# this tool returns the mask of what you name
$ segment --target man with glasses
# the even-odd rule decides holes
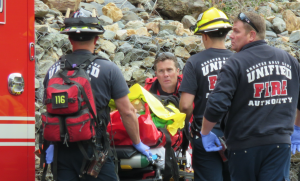
[[[229,169],[232,181],[252,181],[257,180],[262,181],[269,180],[276,181],[289,180],[289,174],[291,151],[290,145],[292,139],[292,147],[293,152],[300,149],[300,119],[299,104],[297,118],[294,126],[295,130],[293,136],[293,124],[297,106],[299,91],[300,66],[297,60],[286,52],[270,46],[264,41],[266,28],[264,19],[257,14],[252,12],[240,13],[234,21],[231,37],[232,43],[232,49],[238,52],[229,58],[220,71],[215,88],[209,97],[204,115],[201,132],[204,148],[208,151],[221,149],[220,145],[216,136],[211,131],[217,122],[222,121],[222,127],[226,140],[228,151]]]
[[[195,35],[202,35],[202,40],[206,50],[196,54],[189,58],[183,71],[183,80],[179,91],[181,92],[180,109],[182,112],[186,113],[188,120],[193,113],[194,119],[192,125],[192,145],[193,149],[192,160],[195,181],[214,181],[231,180],[228,171],[228,166],[222,159],[217,149],[212,152],[206,152],[203,146],[204,144],[201,139],[200,131],[202,124],[202,120],[208,96],[214,88],[217,80],[218,74],[222,66],[233,53],[225,48],[225,38],[227,34],[231,29],[232,26],[229,21],[227,16],[221,11],[215,8],[210,8],[210,9],[199,15],[197,25],[193,28]],[[212,130],[217,136],[222,138],[223,134],[220,128],[219,122]],[[193,110],[193,103],[195,104],[195,108]]]

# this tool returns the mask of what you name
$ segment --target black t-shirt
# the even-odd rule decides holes
[[[96,104],[97,111],[104,109],[108,104],[111,99],[118,99],[123,97],[129,93],[128,86],[120,70],[114,63],[107,60],[99,59],[95,59],[90,65],[87,69],[87,72],[91,79],[91,84],[93,91]],[[53,65],[49,69],[44,80],[44,88],[46,88],[48,84],[49,78],[51,78],[54,74],[56,72],[60,69],[60,60]],[[92,53],[86,50],[77,50],[72,53],[79,56],[88,55]],[[106,115],[102,115],[107,121]],[[76,63],[75,61],[71,63]]]
[[[225,49],[217,49],[211,48],[194,55],[187,61],[183,71],[183,80],[179,89],[180,92],[186,92],[196,96],[194,100],[195,107],[193,113],[195,120],[199,126],[201,125],[204,112],[206,105],[207,98],[214,88],[217,80],[217,76],[222,66],[226,61],[233,53],[229,50]],[[219,124],[215,126],[219,128]]]

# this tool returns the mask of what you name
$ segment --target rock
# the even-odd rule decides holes
[[[185,35],[183,34],[189,35],[193,35],[193,33],[188,29],[184,29],[183,24],[177,21],[174,21],[169,23],[171,25],[173,25],[177,27],[175,31],[176,35],[181,36]]]
[[[40,87],[40,83],[38,79],[36,77],[35,80],[35,89],[39,89]]]
[[[128,0],[130,3],[135,4],[143,4],[151,0]]]
[[[286,28],[289,33],[291,33],[293,31],[300,29],[300,18],[295,15],[291,10],[288,9],[286,10],[282,13],[283,17],[284,20],[286,24]]]
[[[110,17],[103,15],[102,14],[99,18],[99,20],[102,26],[111,25],[113,24],[113,21]]]
[[[142,69],[139,69],[133,72],[132,77],[136,82],[141,83],[139,82],[144,82],[148,75],[147,76],[147,72],[145,75],[145,71],[147,70],[140,68]]]
[[[277,34],[272,31],[266,31],[266,37],[275,38],[277,38]]]
[[[125,80],[128,81],[130,81],[134,70],[130,67],[128,66],[124,66],[126,67],[121,67],[121,71],[123,75]]]
[[[176,46],[174,54],[179,57],[184,58],[186,61],[190,56],[190,55],[187,50],[183,47],[179,46]]]
[[[95,0],[95,2],[99,4],[102,4],[106,1],[102,0]]]
[[[298,42],[300,39],[300,30],[296,30],[298,31],[293,31],[290,36],[289,38],[289,42],[293,42],[291,43],[295,42]]]
[[[153,62],[154,64],[155,58],[153,57],[146,57],[142,62],[142,66],[146,68],[152,68],[153,66]]]
[[[142,61],[133,61],[135,62],[131,62],[128,64],[132,67],[134,67],[134,66],[138,68],[140,68],[144,62]]]
[[[207,9],[208,9],[206,5],[204,0],[192,0],[194,1],[188,0],[160,0],[158,1],[157,2],[157,6],[156,10],[160,13],[160,15],[166,16],[167,18],[176,20],[181,21],[182,18],[186,15],[192,14],[196,13],[199,14],[203,12]]]
[[[35,25],[35,30],[39,33],[43,35],[48,34],[51,32],[49,24],[46,24],[42,25]]]
[[[175,34],[175,29],[176,31],[177,27],[178,26],[170,24],[160,23],[160,31],[166,31],[170,34]]]
[[[289,36],[289,35],[288,31],[285,31],[281,33],[278,35],[285,36]]]
[[[105,58],[106,59],[110,60],[109,55],[108,55],[105,53],[101,51],[100,50],[97,54],[101,57]]]
[[[116,34],[119,29],[119,27],[118,23],[114,23],[113,25],[109,25],[105,26],[104,27],[105,30],[109,30],[115,32]]]
[[[145,51],[146,50],[136,49],[132,49],[132,50],[128,52],[124,59],[121,63],[123,64],[121,65],[125,65],[125,64],[133,61],[137,61],[142,60],[146,57],[149,56],[149,52]]]
[[[119,62],[123,61],[125,56],[123,52],[119,52],[117,53],[116,53],[114,58],[113,61],[115,62]]]
[[[188,15],[186,15],[182,18],[181,23],[182,23],[184,28],[187,29],[188,29],[192,26],[196,24],[197,20],[192,16]]]
[[[129,51],[133,49],[132,45],[128,44],[130,43],[125,42],[124,44],[120,46],[118,50],[119,52],[123,52],[125,54]]]
[[[102,10],[103,14],[109,17],[114,21],[112,22],[116,22],[122,19],[123,17],[123,15],[121,9],[120,9],[113,3],[109,3],[103,7]]]
[[[266,19],[267,21],[272,22],[275,17],[276,16],[268,16]]]
[[[46,51],[45,52],[42,58],[40,59],[45,60],[53,60],[51,61],[56,62],[59,58],[59,57],[56,52],[55,50],[54,52],[54,48],[51,48]]]
[[[119,40],[123,41],[127,39],[128,35],[127,34],[127,30],[118,30],[116,34],[116,39]]]
[[[260,6],[258,10],[258,13],[263,15],[266,16],[271,16],[272,14],[272,10],[270,6]]]
[[[95,2],[87,3],[81,2],[79,6],[80,7],[81,7],[89,11],[92,11],[94,9],[96,10],[96,14],[99,16],[103,15],[102,11],[103,5],[101,5]]]
[[[35,17],[39,18],[43,18],[47,13],[48,15],[49,9],[48,5],[45,4],[41,1],[35,1]]]
[[[280,33],[286,30],[286,24],[283,19],[277,17],[275,18],[274,18],[272,22],[273,24],[273,28],[276,33]]]
[[[142,12],[146,12],[145,11],[142,6],[142,5],[139,4],[137,8],[131,10],[131,12],[133,12],[137,14]],[[139,7],[139,5],[140,5],[140,6]]]
[[[116,34],[115,32],[108,30],[106,30],[103,35],[103,38],[109,40],[111,40],[115,38]]]
[[[150,37],[151,36],[148,32],[146,27],[140,27],[142,28],[138,28],[136,31],[136,34],[140,36],[149,36]]]
[[[287,9],[293,10],[297,10],[295,11],[300,10],[300,2],[288,2],[290,3],[285,3]]]
[[[198,48],[201,43],[202,43],[202,39],[198,36],[190,36],[182,38],[181,37],[179,45],[185,47],[185,49],[189,52],[195,52],[195,53],[197,52],[199,48]]]
[[[39,61],[43,56],[45,52],[45,50],[37,44],[35,46],[35,55],[36,61]]]
[[[277,13],[279,11],[279,7],[275,4],[271,2],[268,2],[268,4],[275,13]]]
[[[164,30],[162,31],[160,31],[157,36],[160,37],[164,37],[170,35],[170,33],[168,31]]]
[[[147,24],[146,25],[146,26],[148,30],[152,30],[155,34],[158,34],[160,30],[159,25],[159,23],[157,22],[151,22]]]
[[[289,42],[289,38],[290,37],[282,36],[280,37],[281,41],[285,42]]]
[[[81,0],[47,0],[43,0],[44,2],[46,1],[46,3],[49,7],[50,9],[55,8],[61,12],[64,13],[67,11],[67,8],[70,8],[71,12],[73,12],[77,10],[78,10],[79,6],[81,2]]]
[[[177,57],[177,61],[179,65],[179,69],[182,70],[183,70],[183,69],[185,65],[181,58]]]
[[[116,46],[112,43],[111,42],[106,40],[100,39],[99,42],[101,50],[103,50],[109,54],[113,54],[115,52],[116,48]]]
[[[272,28],[273,26],[271,22],[267,20],[265,20],[266,28],[267,31],[273,31]]]
[[[146,12],[142,12],[137,15],[144,20],[148,20],[149,18],[149,14]]]
[[[125,29],[137,29],[145,26],[145,24],[141,21],[135,20],[137,21],[130,21],[125,25]]]
[[[134,42],[136,44],[148,44],[152,42],[152,38],[144,36],[140,36],[135,35],[131,36],[130,42]]]
[[[96,1],[94,0],[86,0],[87,3],[94,2]]]
[[[144,44],[143,47],[144,50],[153,52],[157,52],[158,51],[158,47],[154,44]]]
[[[46,74],[49,69],[54,63],[54,61],[50,60],[40,60],[37,64],[39,68],[37,72],[37,76],[40,78],[44,78]]]
[[[131,11],[132,10],[136,8],[135,6],[130,3],[130,2],[126,0],[127,1],[121,0],[105,0],[104,5],[105,5],[109,3],[114,3],[118,8],[123,9],[127,9]]]
[[[128,29],[126,30],[127,32],[128,37],[129,36],[138,34],[137,33],[137,31],[133,29]]]
[[[124,11],[123,14],[122,20],[128,21],[132,21],[139,20],[139,16],[135,13],[131,11]]]

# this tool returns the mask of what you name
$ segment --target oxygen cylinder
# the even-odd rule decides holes
[[[138,154],[134,156],[129,159],[120,159],[120,165],[121,169],[127,169],[140,168],[144,168],[148,166],[149,164],[150,166],[150,162],[145,155],[141,154]],[[157,159],[157,156],[154,157]]]

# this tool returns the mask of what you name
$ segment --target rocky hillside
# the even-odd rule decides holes
[[[258,0],[212,0],[208,1],[200,0],[94,0],[35,0],[36,74],[36,129],[41,123],[40,116],[45,110],[42,103],[43,89],[42,81],[49,67],[57,61],[61,55],[72,52],[72,48],[67,36],[58,33],[60,29],[63,25],[65,11],[69,8],[74,11],[82,7],[88,10],[95,8],[99,18],[106,31],[98,42],[95,52],[99,55],[111,60],[119,66],[129,86],[135,83],[143,84],[146,77],[154,77],[153,62],[156,54],[160,52],[169,51],[174,53],[177,57],[181,71],[184,66],[186,61],[191,55],[204,50],[201,37],[193,35],[188,28],[196,23],[196,19],[198,15],[210,7],[215,6],[225,11],[231,20],[242,10],[255,11],[265,18],[267,27],[266,40],[270,45],[280,48],[288,52],[300,61],[300,0],[291,2],[287,0],[272,1]],[[292,159],[293,165],[291,171],[291,180],[298,180],[298,158],[294,157]],[[231,49],[231,44],[229,36],[226,39],[226,47]],[[39,170],[37,164],[37,180],[39,180],[41,170]],[[38,165],[39,161],[37,156],[36,162]]]

